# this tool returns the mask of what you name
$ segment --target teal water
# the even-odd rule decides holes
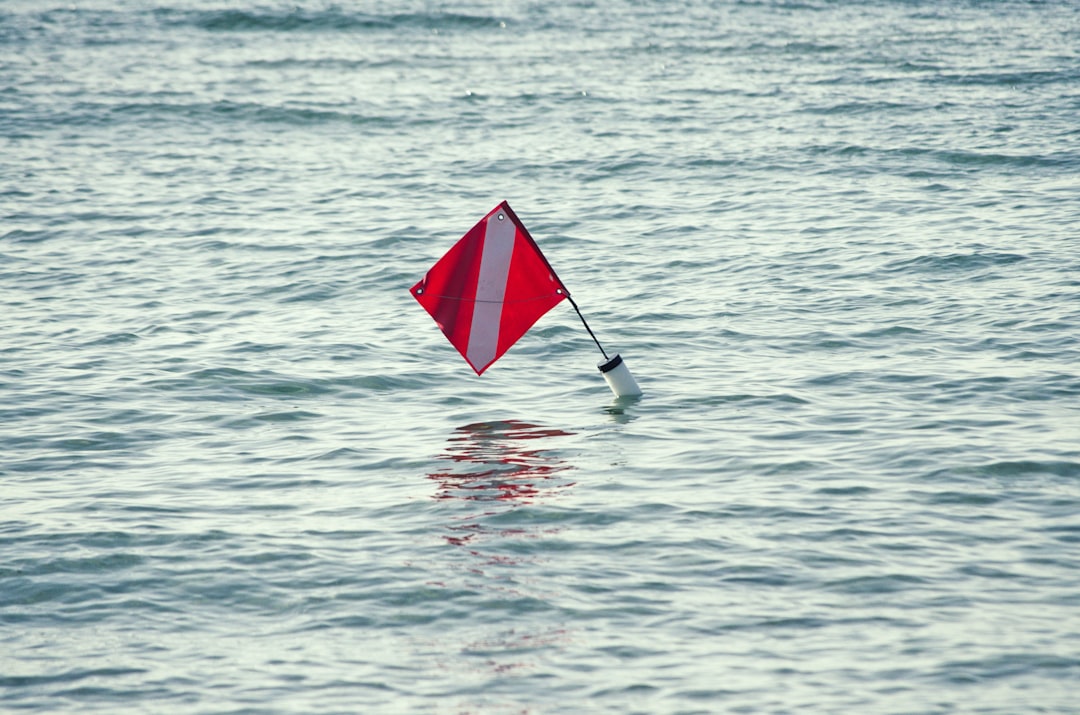
[[[1079,5],[1062,2],[582,2],[218,3],[207,0],[47,3],[13,0],[0,5],[0,704],[2,712],[305,713],[1074,713],[1080,668],[1080,242]],[[475,377],[407,290],[464,231],[504,198],[517,209],[607,348],[624,356],[646,393],[639,401],[615,401],[595,368],[599,354],[570,307],[560,305],[481,378]]]

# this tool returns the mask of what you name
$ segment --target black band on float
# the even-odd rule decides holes
[[[620,355],[617,354],[606,362],[602,364],[598,365],[600,372],[605,373],[609,372],[619,366],[623,362]]]

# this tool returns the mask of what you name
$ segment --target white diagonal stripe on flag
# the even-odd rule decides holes
[[[479,271],[476,295],[466,355],[472,365],[478,369],[482,369],[495,359],[505,292],[516,233],[515,225],[502,211],[490,216],[486,227]]]

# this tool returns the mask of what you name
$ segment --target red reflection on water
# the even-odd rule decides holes
[[[448,439],[449,445],[441,458],[452,464],[428,475],[440,485],[435,497],[441,499],[461,499],[479,501],[511,501],[531,503],[543,495],[574,485],[555,476],[572,468],[548,450],[534,447],[531,440],[573,435],[573,433],[514,420],[485,423],[477,423],[458,428],[455,435]],[[472,536],[460,537],[466,541]]]
[[[441,509],[449,520],[443,536],[448,544],[461,548],[448,550],[447,567],[453,575],[435,584],[446,588],[448,582],[484,595],[484,601],[500,600],[509,608],[522,608],[533,599],[550,600],[553,585],[544,581],[540,571],[526,567],[538,559],[544,559],[542,542],[536,542],[560,531],[558,526],[548,523],[538,526],[530,512],[546,513],[538,506],[574,485],[567,474],[575,468],[560,457],[554,446],[574,433],[515,420],[466,425],[456,429],[448,439],[439,468],[427,475],[437,486],[433,498],[444,501]],[[508,610],[508,618],[515,628],[469,634],[463,644],[455,647],[459,657],[438,664],[461,678],[491,678],[520,677],[536,667],[540,656],[562,648],[569,636],[560,626],[538,633],[524,625],[526,621]],[[477,709],[469,702],[456,705],[456,713],[491,712],[491,702]],[[487,626],[497,628],[508,620],[495,616]]]

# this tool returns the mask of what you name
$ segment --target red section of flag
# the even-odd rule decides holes
[[[500,357],[548,311],[568,296],[568,292],[508,203],[504,201],[476,224],[443,256],[411,290],[414,297],[431,315],[449,340],[479,375]]]

